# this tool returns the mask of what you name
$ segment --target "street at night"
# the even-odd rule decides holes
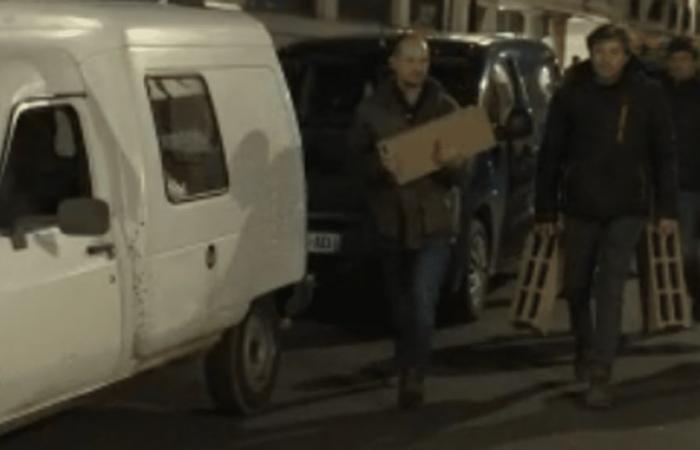
[[[564,304],[557,305],[558,325],[552,336],[542,339],[525,332],[515,332],[507,322],[509,286],[494,292],[485,318],[478,323],[442,329],[434,358],[434,372],[428,383],[428,403],[420,410],[405,412],[396,409],[396,379],[380,376],[391,355],[390,341],[376,337],[376,331],[303,321],[282,337],[287,347],[273,404],[267,412],[246,420],[217,416],[208,401],[197,361],[187,361],[146,374],[86,401],[83,405],[2,438],[3,450],[39,450],[56,448],[209,450],[326,449],[510,449],[517,450],[550,448],[616,450],[622,448],[649,449],[694,448],[700,419],[700,338],[697,329],[657,338],[642,338],[638,333],[639,321],[635,282],[629,284],[626,308],[626,342],[615,374],[617,406],[608,412],[593,412],[580,405],[581,386],[572,383],[571,354],[572,340],[566,332]]]

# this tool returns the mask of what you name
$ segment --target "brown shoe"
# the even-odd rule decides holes
[[[585,397],[585,403],[587,407],[597,410],[604,410],[609,409],[614,405],[609,383],[592,383]]]

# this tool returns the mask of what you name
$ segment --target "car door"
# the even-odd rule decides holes
[[[516,140],[503,136],[497,153],[494,158],[494,164],[501,175],[504,190],[503,223],[501,233],[504,238],[500,244],[500,255],[506,257],[518,254],[521,241],[531,217],[531,203],[533,191],[532,177],[536,155],[530,138]],[[503,127],[514,108],[527,107],[527,99],[516,62],[510,56],[500,57],[493,63],[489,77],[489,83],[484,99],[484,104],[495,127]]]
[[[108,173],[96,143],[85,134],[86,99],[77,97],[53,101],[37,100],[21,104],[15,110],[6,146],[2,150],[3,169],[0,178],[0,343],[0,387],[2,394],[0,417],[5,418],[52,401],[69,396],[105,381],[114,373],[121,351],[121,300],[117,277],[116,261],[111,232],[97,236],[69,236],[59,229],[57,215],[58,206],[67,199],[95,197],[110,201]]]

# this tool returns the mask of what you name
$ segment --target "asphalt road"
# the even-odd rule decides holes
[[[268,449],[302,450],[505,449],[659,449],[698,449],[700,442],[700,335],[696,329],[657,338],[640,337],[636,290],[632,284],[628,290],[625,319],[627,338],[616,372],[617,407],[608,412],[592,412],[579,405],[580,387],[572,382],[570,345],[563,305],[557,305],[555,332],[545,339],[512,329],[507,320],[508,285],[496,292],[485,317],[478,323],[447,328],[439,331],[427,406],[414,412],[400,412],[395,409],[395,380],[382,372],[390,360],[391,344],[382,334],[371,308],[353,318],[346,315],[353,305],[337,305],[323,323],[306,319],[284,335],[286,350],[274,402],[268,412],[243,420],[216,415],[206,396],[197,360],[185,361],[144,375],[104,392],[75,408],[0,438],[0,450],[82,449],[167,449],[171,450]]]

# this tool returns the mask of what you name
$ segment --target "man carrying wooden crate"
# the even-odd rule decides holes
[[[700,257],[698,253],[700,232],[700,128],[697,123],[697,119],[700,115],[700,81],[697,68],[699,56],[698,51],[689,38],[679,37],[671,41],[667,49],[667,75],[664,83],[673,115],[677,138],[678,156],[679,160],[680,212],[681,239],[685,269],[685,278],[689,292],[695,303],[694,316],[696,321],[700,321],[700,286],[698,282],[700,275]]]
[[[538,232],[553,234],[559,231],[559,215],[564,214],[565,293],[569,302],[572,329],[576,338],[575,374],[578,380],[590,384],[584,400],[592,408],[606,408],[612,405],[610,382],[621,331],[622,296],[629,265],[639,238],[653,206],[662,233],[672,233],[676,226],[677,206],[676,156],[670,114],[662,88],[628,65],[630,58],[629,37],[623,28],[604,24],[587,37],[591,60],[579,65],[555,95],[551,104],[546,131],[538,162],[536,206]],[[591,298],[596,300],[595,318],[592,313]]]

